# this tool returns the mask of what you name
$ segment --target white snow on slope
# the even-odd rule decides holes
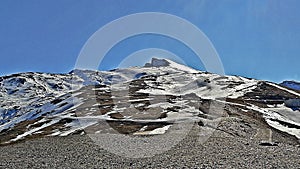
[[[168,126],[163,126],[165,127],[155,129],[149,132],[150,135],[160,134],[164,134],[171,126],[172,125],[166,125]]]
[[[278,122],[274,121],[270,119],[266,119],[266,121],[270,126],[279,130],[295,136],[299,139],[300,139],[300,129],[292,128],[290,128],[286,126],[282,125]]]
[[[21,139],[38,131],[54,124],[58,122],[60,120],[52,120],[51,122],[43,124],[42,126],[35,128],[25,132],[25,133],[19,135],[15,138],[11,140],[13,142]]]
[[[298,111],[293,111],[290,109],[284,106],[281,106],[277,108],[261,108],[257,106],[254,105],[246,106],[242,104],[234,103],[223,101],[217,101],[220,102],[232,105],[243,107],[247,110],[253,110],[253,111],[261,113],[265,119],[268,124],[273,127],[281,131],[288,132],[286,133],[296,136],[299,140],[300,138],[300,129],[294,128],[290,128],[281,124],[278,122],[277,122],[273,120],[278,120],[288,123],[286,124],[291,124],[295,125],[300,126],[300,112]]]
[[[206,99],[227,98],[225,97],[236,98],[243,96],[246,93],[251,91],[256,88],[259,81],[255,80],[243,79],[232,76],[222,76],[214,74],[207,74],[203,72],[198,71],[198,74],[184,73],[180,72],[162,76],[159,76],[157,80],[161,86],[160,88],[156,88],[156,87],[144,89],[139,90],[139,93],[158,94],[164,94],[183,95],[187,94],[194,93],[200,97]],[[154,68],[157,69],[161,72],[166,72],[165,68]],[[146,83],[150,86],[151,86],[151,83]]]
[[[134,80],[149,76],[154,78],[147,81],[147,77],[144,82],[148,87],[137,92],[152,95],[166,95],[181,96],[190,94],[194,94],[203,99],[207,99],[216,100],[220,98],[238,98],[255,89],[260,81],[236,76],[223,76],[195,70],[166,59],[156,59],[147,67],[139,68],[135,67],[126,69],[118,69],[106,72],[83,70],[74,70],[71,74],[59,75],[52,74],[30,73],[13,76],[0,81],[0,132],[6,129],[12,128],[20,122],[46,116],[45,118],[53,120],[38,127],[29,130],[17,136],[11,141],[16,141],[32,134],[40,132],[44,128],[56,123],[60,119],[69,119],[82,121],[83,123],[72,122],[63,127],[70,127],[65,131],[53,131],[53,135],[65,136],[92,125],[100,121],[110,120],[113,121],[120,121],[139,122],[143,123],[150,122],[175,122],[196,119],[195,115],[202,113],[198,110],[189,106],[184,102],[177,101],[174,103],[163,102],[149,105],[148,108],[159,107],[163,109],[179,105],[183,108],[178,112],[168,112],[166,118],[154,119],[135,119],[130,116],[125,116],[124,119],[115,119],[108,115],[125,110],[116,108],[104,115],[93,116],[92,114],[99,109],[94,108],[86,109],[89,112],[83,117],[76,117],[71,112],[85,101],[78,98],[82,93],[78,93],[68,97],[67,93],[75,91],[87,85],[103,85],[102,90],[108,91],[109,89],[122,90],[128,90],[128,84]],[[297,112],[284,107],[271,109],[262,108],[255,106],[247,106],[246,109],[253,110],[262,113],[270,125],[280,130],[285,131],[300,138],[298,129],[292,129],[282,125],[269,119],[277,119],[292,124],[299,125],[299,121],[295,120],[299,118]],[[272,83],[266,83],[297,96],[300,96],[297,92],[284,88]],[[152,134],[159,133],[164,134],[170,127],[165,126],[153,130]],[[149,101],[151,104],[152,99],[132,99],[128,102]],[[50,103],[59,97],[63,101],[56,103]],[[93,104],[93,106],[102,106],[97,104]],[[116,99],[116,95],[110,98]]]

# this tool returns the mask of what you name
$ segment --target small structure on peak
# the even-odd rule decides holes
[[[170,62],[169,62],[165,59],[152,58],[151,63],[146,63],[144,67],[165,67],[170,65]]]
[[[168,59],[164,59],[152,58],[151,63],[146,63],[144,67],[169,67],[173,69],[180,70],[178,71],[183,71],[189,73],[199,73],[199,71],[187,66],[183,64],[177,63],[173,61]]]

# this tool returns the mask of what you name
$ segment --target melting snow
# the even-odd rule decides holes
[[[64,118],[75,120],[64,127],[69,127],[68,131],[62,131],[54,130],[51,135],[56,135],[65,136],[82,129],[95,124],[100,121],[110,120],[114,121],[151,122],[174,122],[182,120],[187,120],[196,119],[195,115],[203,112],[188,105],[183,101],[177,100],[175,103],[163,102],[149,105],[148,108],[159,107],[165,109],[179,105],[182,107],[178,112],[168,112],[166,118],[156,119],[131,119],[130,115],[122,119],[113,119],[109,114],[125,110],[126,108],[113,107],[111,111],[106,114],[97,116],[93,116],[93,112],[97,112],[99,104],[93,103],[90,108],[84,108],[87,112],[86,116],[82,117],[75,117],[73,112],[86,101],[79,97],[85,93],[75,92],[87,85],[101,85],[105,86],[101,88],[90,89],[96,91],[123,90],[125,91],[129,89],[128,85],[130,81],[150,76],[156,77],[155,83],[151,80],[143,79],[148,88],[139,89],[137,93],[143,93],[153,95],[169,95],[178,96],[194,94],[203,99],[210,99],[214,100],[228,97],[233,98],[237,98],[242,96],[256,88],[259,81],[235,76],[224,76],[198,71],[188,67],[166,59],[154,59],[150,65],[154,67],[119,69],[112,71],[104,72],[84,70],[75,70],[70,74],[61,75],[30,73],[24,73],[0,82],[1,83],[0,94],[1,112],[7,112],[9,110],[15,110],[10,116],[5,116],[2,113],[0,119],[8,120],[0,125],[0,131],[10,128],[19,123],[26,120],[35,119],[45,116],[46,117],[36,123],[44,123],[43,125],[29,130],[19,135],[10,141],[16,141],[32,134],[40,132],[45,128],[54,124]],[[274,120],[280,120],[291,124],[300,125],[300,113],[287,108],[283,106],[277,107],[261,108],[253,105],[247,106],[240,104],[230,103],[223,101],[223,103],[237,105],[249,110],[253,110],[262,113],[271,126],[294,135],[300,138],[300,130],[282,125]],[[142,132],[149,134],[164,134],[172,125],[168,125],[151,131],[144,131],[145,127],[135,134]],[[288,92],[296,96],[300,96],[300,94],[292,90],[268,82],[267,84]],[[126,101],[133,102],[152,101],[156,98],[148,98],[144,99],[132,99]],[[109,98],[117,100],[116,95]],[[145,106],[142,102],[136,106]],[[109,88],[107,84],[113,84]],[[52,119],[47,123],[43,122]],[[104,106],[104,108],[109,108],[109,106]]]

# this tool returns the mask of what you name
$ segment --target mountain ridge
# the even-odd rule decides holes
[[[300,123],[297,119],[299,113],[285,106],[285,100],[300,98],[300,93],[270,82],[234,76],[222,76],[206,72],[198,71],[165,59],[154,59],[146,67],[137,68],[117,69],[110,71],[74,70],[67,74],[23,73],[5,77],[0,79],[0,99],[1,103],[0,116],[0,143],[9,143],[32,137],[57,136],[64,136],[76,133],[83,133],[104,132],[103,127],[108,132],[135,135],[146,135],[161,134],[172,132],[176,121],[187,121],[196,122],[204,127],[214,124],[213,120],[217,121],[233,114],[229,109],[234,109],[239,116],[259,116],[258,123],[262,126],[267,125],[272,129],[281,131],[300,138]],[[214,109],[212,103],[221,106],[222,110]],[[101,121],[107,121],[110,126],[104,125]],[[241,133],[236,127],[234,132]],[[255,127],[250,130],[256,131]]]
[[[281,86],[288,87],[288,88],[300,91],[300,82],[290,80],[288,81],[284,81],[280,83]]]

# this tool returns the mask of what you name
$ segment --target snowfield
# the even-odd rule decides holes
[[[300,110],[293,110],[284,106],[284,100],[300,97],[300,93],[273,83],[235,76],[222,76],[193,69],[166,59],[154,59],[144,67],[136,67],[106,71],[75,70],[67,74],[24,73],[1,77],[0,82],[0,133],[3,137],[2,143],[14,142],[28,137],[55,136],[65,136],[76,133],[88,134],[107,133],[116,133],[138,135],[162,135],[173,131],[174,126],[181,123],[200,124],[205,128],[215,128],[223,118],[229,117],[225,110],[229,108],[235,108],[244,113],[254,112],[263,117],[266,123],[271,127],[295,136],[300,140]]]

